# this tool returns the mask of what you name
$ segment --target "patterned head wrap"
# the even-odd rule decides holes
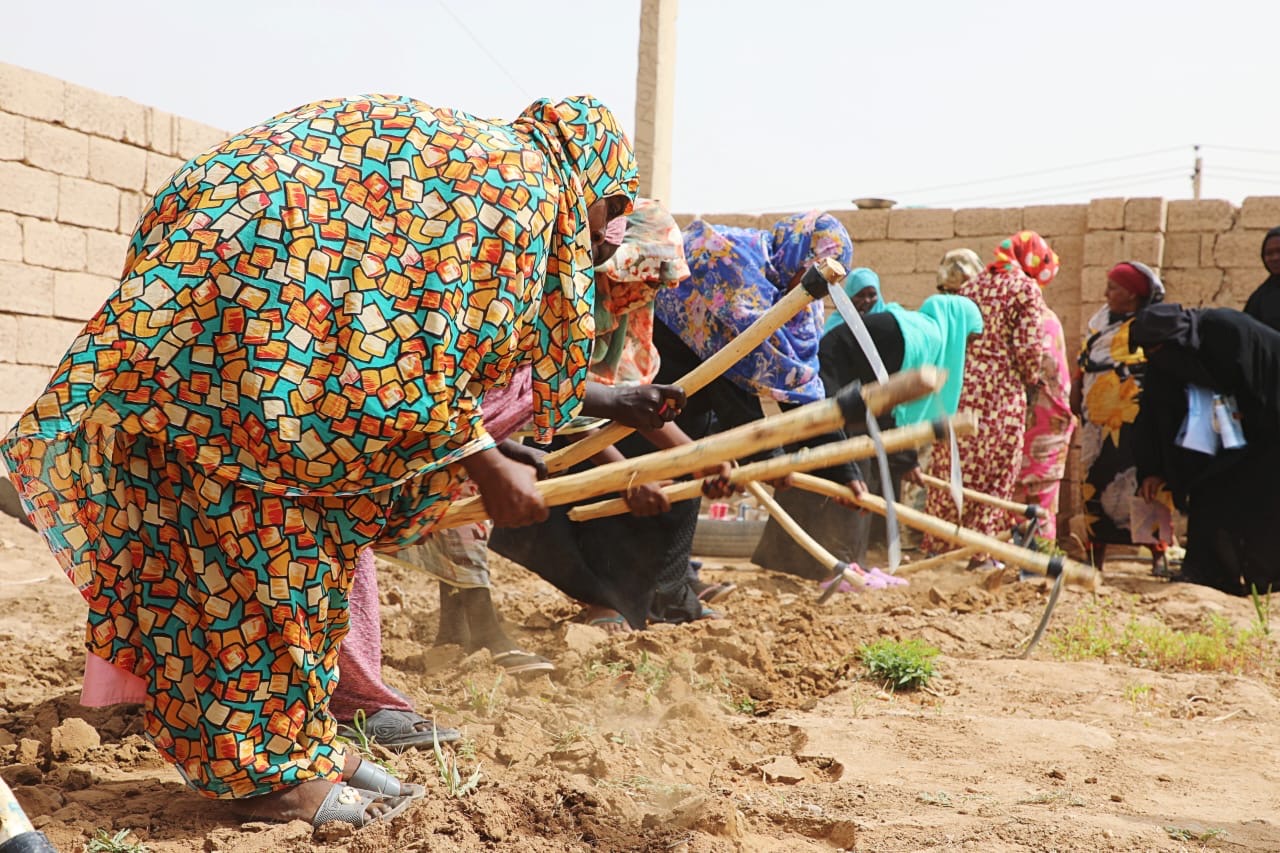
[[[1022,231],[1002,241],[995,251],[995,260],[988,268],[993,272],[1022,272],[1042,287],[1050,283],[1056,275],[1060,265],[1058,256],[1038,233],[1031,231]]]
[[[623,218],[626,228],[621,246],[611,258],[596,271],[609,277],[609,286],[600,290],[597,302],[614,315],[620,315],[651,303],[658,288],[674,286],[690,274],[684,251],[682,234],[672,215],[658,201],[638,198],[630,215]]]
[[[638,188],[637,168],[630,142],[607,107],[589,95],[567,98],[555,104],[545,99],[534,102],[513,124],[517,131],[525,133],[549,159],[560,179],[560,200],[555,226],[558,248],[548,254],[544,300],[539,315],[539,331],[545,334],[545,341],[532,342],[535,440],[548,441],[556,426],[568,420],[579,407],[585,390],[594,326],[591,305],[594,300],[594,281],[587,208],[596,201],[614,196],[625,196],[630,210]]]
[[[654,298],[659,289],[673,287],[691,274],[685,258],[681,232],[673,217],[658,201],[638,198],[630,216],[622,218],[626,229],[622,245],[609,261],[597,269],[599,284],[595,309],[596,335],[592,353],[592,379],[609,384],[633,384],[651,382],[661,364],[653,339]]]
[[[780,286],[785,286],[808,264],[828,257],[837,259],[846,269],[851,265],[854,247],[847,230],[834,216],[817,210],[785,217],[774,226],[770,239],[772,248],[770,261],[777,276],[770,279]]]

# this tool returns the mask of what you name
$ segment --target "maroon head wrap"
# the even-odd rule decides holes
[[[1149,276],[1129,262],[1122,262],[1115,265],[1108,273],[1108,278],[1116,284],[1140,299],[1144,300],[1151,296],[1152,285]]]

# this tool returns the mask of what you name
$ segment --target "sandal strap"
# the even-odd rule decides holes
[[[369,759],[363,758],[356,771],[346,780],[351,786],[365,791],[392,796],[397,796],[403,793],[401,781],[384,768]]]
[[[385,798],[376,794],[360,790],[344,783],[335,783],[317,809],[311,820],[312,826],[317,829],[325,823],[335,821],[343,822],[360,829],[376,819],[366,813],[368,806],[377,801]]]

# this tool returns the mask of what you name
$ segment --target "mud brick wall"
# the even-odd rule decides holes
[[[24,408],[33,402],[80,328],[118,283],[129,237],[151,190],[167,179],[182,162],[225,136],[226,132],[172,114],[0,62],[0,430],[7,430]]]

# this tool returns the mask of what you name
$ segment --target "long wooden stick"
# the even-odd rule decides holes
[[[1029,518],[1032,514],[1041,518],[1046,518],[1048,514],[1046,508],[1033,504],[1022,504],[994,496],[966,487],[963,490],[964,498],[1005,510],[1021,518]],[[923,480],[926,485],[940,489],[949,490],[952,486],[948,482],[927,474],[922,474]]]
[[[916,562],[901,564],[895,574],[902,575],[910,574],[950,563],[970,557],[980,551],[979,547],[967,546],[950,551]]]
[[[796,543],[833,575],[832,583],[837,584],[843,579],[863,586],[867,585],[867,579],[851,570],[849,565],[832,554],[810,535],[803,528],[791,515],[784,510],[759,482],[753,481],[746,484],[746,488],[766,510],[786,533],[791,536]]]
[[[897,575],[910,574],[965,559],[983,550],[975,546],[966,546],[915,562],[900,565],[896,572]],[[1011,538],[1011,532],[1004,531],[993,538],[1008,542]]]
[[[919,398],[940,388],[945,379],[945,372],[927,367],[919,370],[895,374],[886,382],[860,387],[856,383],[843,389],[834,397],[811,403],[786,413],[752,422],[696,442],[597,467],[592,470],[551,479],[537,484],[546,505],[563,505],[659,480],[680,476],[769,448],[811,437],[889,410],[902,402]],[[480,495],[456,502],[441,518],[435,529],[455,527],[483,520],[488,517]]]
[[[865,435],[851,438],[744,465],[734,469],[728,479],[730,485],[737,486],[760,480],[773,480],[792,473],[812,471],[855,460],[875,456],[875,443]],[[945,422],[941,421],[937,424],[922,423],[887,431],[881,436],[886,453],[917,447],[933,442],[942,432]],[[572,508],[569,512],[570,520],[585,521],[629,512],[628,504],[621,498],[615,498]],[[698,481],[671,484],[663,488],[664,495],[673,503],[698,497],[701,493],[702,483]],[[950,420],[957,434],[974,434],[977,428],[977,417],[967,412]]]
[[[836,260],[828,258],[820,261],[807,273],[800,285],[794,288],[723,348],[673,384],[679,385],[688,396],[705,387],[767,339],[813,301],[824,296],[830,282],[841,283],[847,273]],[[595,455],[633,432],[633,428],[614,423],[546,456],[544,462],[551,473],[567,469]]]
[[[1093,590],[1100,586],[1100,575],[1094,568],[1063,557],[1034,552],[958,526],[898,503],[896,509],[899,519],[910,526],[942,539],[966,546],[973,546],[1002,560],[1037,574],[1049,576],[1065,573],[1067,582]],[[874,495],[856,496],[848,488],[811,475],[797,473],[794,477],[795,486],[829,496],[847,498],[865,509],[884,515],[886,511],[884,499]]]

